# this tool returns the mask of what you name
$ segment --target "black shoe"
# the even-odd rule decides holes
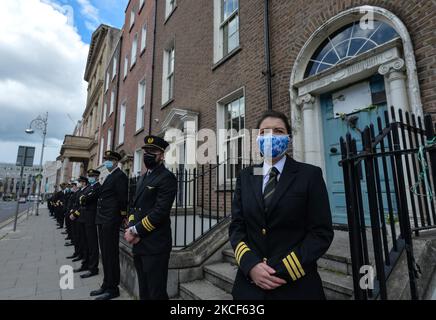
[[[82,257],[78,256],[71,261],[76,262],[82,260]]]
[[[96,296],[104,294],[106,291],[105,289],[101,288],[98,289],[90,292],[90,296]]]
[[[105,292],[105,293],[95,299],[96,300],[110,300],[116,298],[120,296],[119,291],[118,293],[110,292]]]
[[[69,243],[65,243],[66,248],[67,247],[72,246],[75,244]]]
[[[63,235],[66,235],[68,233],[65,231],[60,233]]]
[[[83,267],[77,268],[79,269],[74,269],[73,272],[76,273],[87,271],[88,269],[82,266]]]
[[[65,258],[69,259],[73,259],[78,257],[78,254],[73,253],[75,254],[72,255]]]
[[[80,278],[85,279],[85,278],[89,278],[93,276],[98,275],[98,271],[92,272],[90,271],[84,274],[80,275]]]
[[[57,229],[63,229],[63,227],[59,226],[58,225]]]
[[[70,237],[67,237],[66,236],[65,241],[72,240]]]

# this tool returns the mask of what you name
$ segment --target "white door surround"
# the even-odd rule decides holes
[[[198,128],[198,113],[187,109],[178,109],[174,108],[170,112],[166,117],[162,124],[161,129],[158,135],[164,137],[169,143],[173,142],[173,144],[168,152],[172,153],[176,152],[176,162],[183,162],[185,168],[190,169],[195,168],[196,160],[196,135]],[[181,134],[175,137],[173,129],[180,130]],[[179,158],[183,155],[183,159]]]
[[[319,94],[327,92],[347,86],[369,77],[377,72],[385,77],[385,83],[388,105],[403,109],[403,111],[410,111],[419,116],[423,115],[414,54],[411,39],[405,26],[393,13],[383,8],[368,6],[363,6],[347,10],[330,19],[315,31],[303,47],[295,61],[290,80],[290,102],[293,136],[293,157],[297,160],[313,164],[320,167],[325,171],[324,148],[323,144],[321,111]],[[361,18],[370,9],[374,14],[374,19],[387,23],[395,29],[401,39],[395,39],[381,46],[360,55],[355,58],[339,64],[323,72],[305,79],[304,78],[305,71],[311,57],[320,44],[331,34],[340,28]]]

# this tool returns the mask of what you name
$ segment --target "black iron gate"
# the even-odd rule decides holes
[[[415,262],[411,235],[419,236],[421,230],[436,228],[436,220],[434,198],[436,166],[436,147],[433,122],[430,115],[425,116],[425,130],[420,118],[390,107],[390,114],[386,111],[382,120],[379,116],[376,124],[369,125],[361,132],[362,140],[362,149],[358,150],[356,141],[349,132],[346,137],[340,139],[342,158],[340,164],[343,168],[352,265],[353,281],[355,299],[388,299],[386,282],[398,259],[405,249],[406,253],[410,283],[411,299],[418,299],[416,280],[420,273],[419,267]],[[374,270],[375,278],[372,287],[369,280],[362,282],[362,271]],[[370,225],[366,225],[365,218],[369,216]],[[367,184],[364,191],[362,187],[363,183]]]
[[[200,165],[196,168],[188,169],[182,166],[173,171],[178,181],[177,185],[178,187],[176,199],[174,202],[171,214],[172,226],[173,248],[182,249],[197,241],[216,227],[230,218],[231,206],[237,176],[241,168],[252,164],[251,157],[246,163],[240,162],[234,163],[228,159],[221,162],[217,159],[217,164]],[[129,181],[129,211],[132,206],[137,184],[140,178],[131,178]]]

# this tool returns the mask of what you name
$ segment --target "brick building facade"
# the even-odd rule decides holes
[[[383,108],[390,106],[420,115],[434,112],[436,98],[434,88],[431,84],[435,77],[436,50],[434,46],[435,6],[432,2],[412,1],[337,1],[269,1],[269,31],[270,71],[267,66],[265,35],[265,12],[264,1],[204,1],[200,7],[197,1],[172,2],[159,1],[156,12],[156,54],[151,113],[151,133],[163,135],[170,128],[186,129],[186,121],[194,121],[196,129],[208,128],[213,130],[237,128],[254,128],[259,115],[268,108],[269,99],[274,110],[282,111],[290,117],[293,130],[293,155],[296,159],[320,166],[323,170],[329,189],[334,219],[338,223],[344,223],[345,213],[342,187],[335,191],[335,186],[343,184],[337,164],[339,154],[331,151],[337,150],[339,139],[350,128],[337,116],[344,106],[346,115],[374,104],[381,108],[368,118],[360,114],[360,121],[358,125],[362,128],[382,113]],[[218,142],[218,152],[222,161],[232,156],[225,153],[229,138]],[[348,98],[349,105],[338,104],[334,97]],[[271,97],[268,96],[268,75],[271,75]],[[245,159],[248,155],[239,153],[236,157]],[[172,59],[174,68],[168,68],[168,62]],[[313,62],[321,58],[324,63]],[[359,96],[365,91],[369,92],[363,97]]]
[[[120,43],[120,77],[118,91],[117,116],[117,128],[114,149],[123,155],[122,163],[123,169],[133,175],[141,174],[142,166],[142,151],[143,139],[149,130],[150,103],[152,94],[153,60],[155,1],[129,1],[126,11],[124,27]]]
[[[339,212],[335,218],[340,224],[344,218],[343,190],[333,191],[338,182],[337,151],[338,138],[350,129],[337,115],[355,113],[360,117],[359,127],[363,127],[380,114],[376,111],[373,115],[363,116],[362,110],[373,104],[381,109],[393,106],[419,115],[436,112],[436,94],[432,82],[436,81],[435,17],[435,4],[429,1],[336,0],[318,1],[269,1],[268,22],[265,18],[265,1],[225,0],[198,1],[194,0],[174,1],[131,0],[128,4],[120,40],[106,67],[107,85],[104,92],[104,103],[108,111],[99,139],[99,150],[113,149],[124,154],[123,167],[132,176],[143,171],[141,151],[144,136],[149,133],[162,135],[174,128],[181,130],[185,136],[191,135],[187,123],[194,124],[194,129],[208,128],[212,130],[254,128],[261,113],[270,107],[289,115],[293,129],[292,155],[296,159],[320,166],[323,170],[333,200],[332,209]],[[218,141],[219,161],[235,157],[240,160],[253,156],[242,153],[229,154],[228,145],[245,139],[240,133]],[[186,140],[176,141],[180,161],[192,156],[186,149]],[[265,42],[269,34],[269,47]]]

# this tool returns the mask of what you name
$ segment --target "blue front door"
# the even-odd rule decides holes
[[[369,83],[368,98],[375,107],[366,108],[363,106],[357,109],[352,109],[346,112],[348,118],[353,117],[355,121],[347,121],[344,116],[337,116],[333,100],[334,92],[321,95],[321,104],[323,124],[324,151],[326,166],[326,173],[327,185],[334,224],[347,224],[347,219],[345,195],[343,176],[343,169],[337,164],[341,159],[341,153],[339,139],[349,133],[356,139],[358,151],[362,150],[361,132],[367,125],[374,124],[376,133],[378,132],[377,125],[377,117],[384,119],[384,112],[387,108],[386,103],[386,98],[383,77],[376,75],[365,81]],[[361,178],[362,194],[366,197],[366,185],[364,179],[365,173],[362,165]],[[366,220],[366,224],[369,225],[369,218],[367,202],[363,200]],[[362,95],[362,92],[354,93],[350,91],[350,97]],[[384,177],[381,173],[382,191],[384,190]],[[350,98],[350,105],[359,105]],[[346,102],[342,103],[342,107],[346,106]],[[342,97],[345,102],[347,97]]]

